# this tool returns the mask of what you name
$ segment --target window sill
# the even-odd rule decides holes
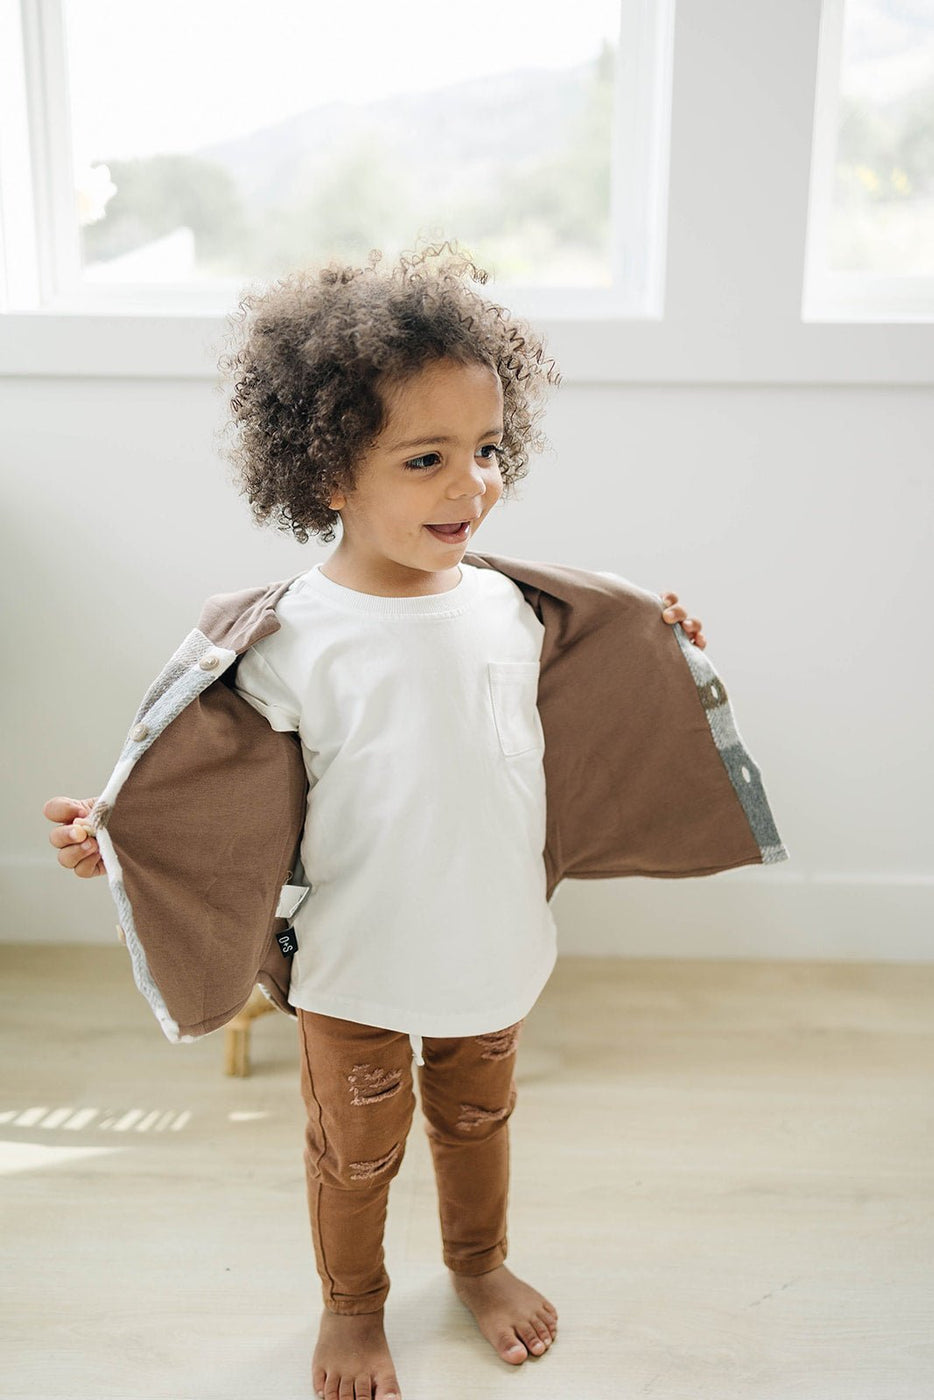
[[[614,384],[881,384],[929,386],[934,383],[934,322],[917,320],[865,322],[829,321],[735,324],[725,317],[707,324],[683,323],[671,315],[663,319],[530,317],[545,337],[546,353],[557,361],[565,383]],[[0,376],[103,377],[218,379],[217,361],[230,329],[223,315],[66,313],[59,311],[0,314]]]

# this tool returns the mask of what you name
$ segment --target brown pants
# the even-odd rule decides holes
[[[301,1089],[307,1112],[304,1155],[312,1236],[325,1305],[331,1311],[347,1314],[369,1313],[381,1309],[390,1287],[384,1264],[383,1238],[390,1183],[400,1167],[415,1108],[409,1035],[297,1009],[301,1058]],[[522,1021],[502,1030],[477,1037],[423,1038],[419,1087],[436,1176],[444,1262],[452,1271],[473,1276],[502,1264],[507,1254],[506,1222],[509,1168],[508,1120],[517,1101],[513,1068]]]

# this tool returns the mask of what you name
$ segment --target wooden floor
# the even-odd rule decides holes
[[[385,1317],[404,1399],[629,1400],[931,1400],[934,1386],[934,966],[563,959],[525,1027],[518,1060],[518,1101],[513,1120],[509,1267],[545,1292],[559,1310],[559,1339],[547,1354],[513,1369],[496,1356],[454,1295],[442,1265],[429,1152],[418,1114],[391,1197],[385,1250],[393,1282]],[[0,945],[3,1087],[0,1093],[3,1279],[0,1393],[9,1400],[311,1400],[310,1360],[321,1304],[306,1215],[295,1022],[280,1014],[262,1018],[253,1030],[253,1075],[239,1080],[222,1075],[222,1036],[171,1047],[134,985],[123,948]]]

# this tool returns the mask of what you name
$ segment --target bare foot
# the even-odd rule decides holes
[[[501,1265],[481,1275],[469,1276],[450,1272],[455,1291],[472,1313],[481,1331],[501,1357],[510,1364],[518,1365],[527,1360],[530,1352],[540,1356],[549,1348],[557,1333],[557,1311],[542,1294],[516,1277],[505,1265]]]
[[[402,1400],[383,1326],[383,1308],[377,1312],[354,1315],[334,1313],[328,1309],[324,1309],[312,1362],[312,1378],[315,1395],[326,1400]]]

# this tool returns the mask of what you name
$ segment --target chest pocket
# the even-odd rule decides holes
[[[537,706],[537,696],[539,677],[539,662],[535,661],[488,662],[488,676],[494,721],[502,752],[508,758],[532,751],[544,752],[544,735]]]

